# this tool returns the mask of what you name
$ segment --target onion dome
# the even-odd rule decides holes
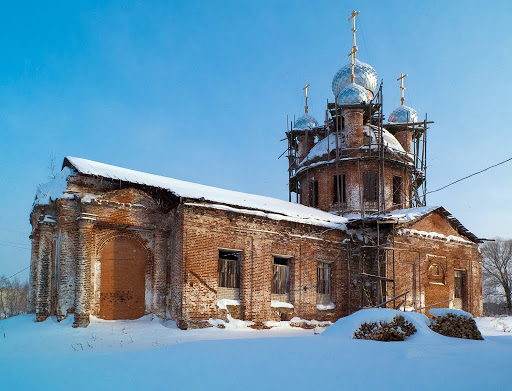
[[[355,83],[363,87],[371,93],[371,98],[373,98],[378,86],[378,78],[375,69],[370,65],[355,59],[354,74],[355,72]],[[332,90],[335,97],[337,97],[342,90],[349,84],[351,83],[351,64],[349,63],[340,69],[335,75],[332,82]]]
[[[339,92],[337,100],[337,104],[341,106],[346,105],[357,105],[362,103],[366,104],[370,102],[370,98],[366,89],[359,85],[354,83],[350,83],[340,92]]]
[[[417,113],[413,108],[403,105],[401,105],[391,113],[388,119],[388,122],[399,123],[413,123],[418,121],[418,117]]]
[[[295,122],[294,127],[293,129],[300,130],[308,130],[318,126],[318,123],[316,119],[312,116],[306,113],[305,114],[298,118]]]

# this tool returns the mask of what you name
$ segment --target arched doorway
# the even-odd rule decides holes
[[[111,320],[116,319],[135,319],[144,315],[145,311],[145,286],[146,252],[144,248],[139,242],[132,238],[127,236],[118,236],[110,240],[100,254],[101,270],[100,295],[100,302],[99,317],[105,319]]]

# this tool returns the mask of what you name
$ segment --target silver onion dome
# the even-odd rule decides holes
[[[388,122],[399,123],[413,123],[418,121],[418,117],[417,113],[413,108],[403,105],[401,105],[392,112],[388,118]]]
[[[349,83],[338,95],[337,104],[341,106],[346,105],[355,105],[363,103],[369,103],[370,98],[366,89],[359,85],[354,83]]]
[[[312,116],[308,114],[304,114],[296,120],[294,125],[294,129],[301,130],[306,130],[311,129],[318,126],[318,123],[316,119]]]
[[[354,69],[355,77],[355,83],[363,87],[369,91],[374,95],[378,86],[378,78],[375,69],[370,65],[355,59],[355,65]],[[340,69],[333,78],[332,85],[332,90],[335,97],[342,91],[344,87],[351,83],[351,64],[349,63]]]

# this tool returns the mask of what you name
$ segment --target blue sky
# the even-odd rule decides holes
[[[406,103],[435,122],[428,134],[428,189],[433,189],[511,156],[508,96],[512,86],[510,76],[512,29],[509,22],[512,6],[509,2],[453,1],[406,2],[402,1],[271,1],[251,2],[235,1],[63,2],[12,2],[4,4],[0,16],[0,165],[0,274],[11,275],[29,264],[28,218],[37,185],[47,180],[50,156],[55,155],[59,165],[67,154],[210,185],[287,199],[287,161],[276,159],[285,149],[286,116],[300,115],[303,109],[303,83],[310,83],[310,113],[323,120],[326,99],[332,101],[331,80],[336,71],[347,62],[352,40],[348,15],[354,8],[362,11],[358,21],[358,58],[373,65],[384,82],[384,111],[387,116],[399,103],[398,75],[406,72]],[[512,162],[429,196],[428,205],[443,205],[474,233],[482,237],[511,236],[508,221],[512,219]]]

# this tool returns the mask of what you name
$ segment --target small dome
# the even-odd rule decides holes
[[[318,126],[318,122],[315,118],[308,114],[304,114],[304,115],[298,118],[295,122],[294,127],[293,129],[302,130],[306,130],[311,129]]]
[[[418,117],[417,113],[413,108],[403,105],[401,105],[392,112],[389,117],[387,122],[400,123],[411,123],[418,122]]]
[[[377,74],[374,68],[368,64],[367,64],[356,59],[354,68],[355,78],[355,83],[363,87],[372,93],[372,98],[376,91],[378,86],[378,79]],[[340,69],[335,75],[332,82],[332,90],[335,97],[349,84],[351,83],[351,64],[349,63]]]
[[[339,106],[348,105],[355,105],[363,103],[367,104],[370,100],[368,93],[366,89],[357,84],[353,83],[349,83],[338,95],[337,102]]]

